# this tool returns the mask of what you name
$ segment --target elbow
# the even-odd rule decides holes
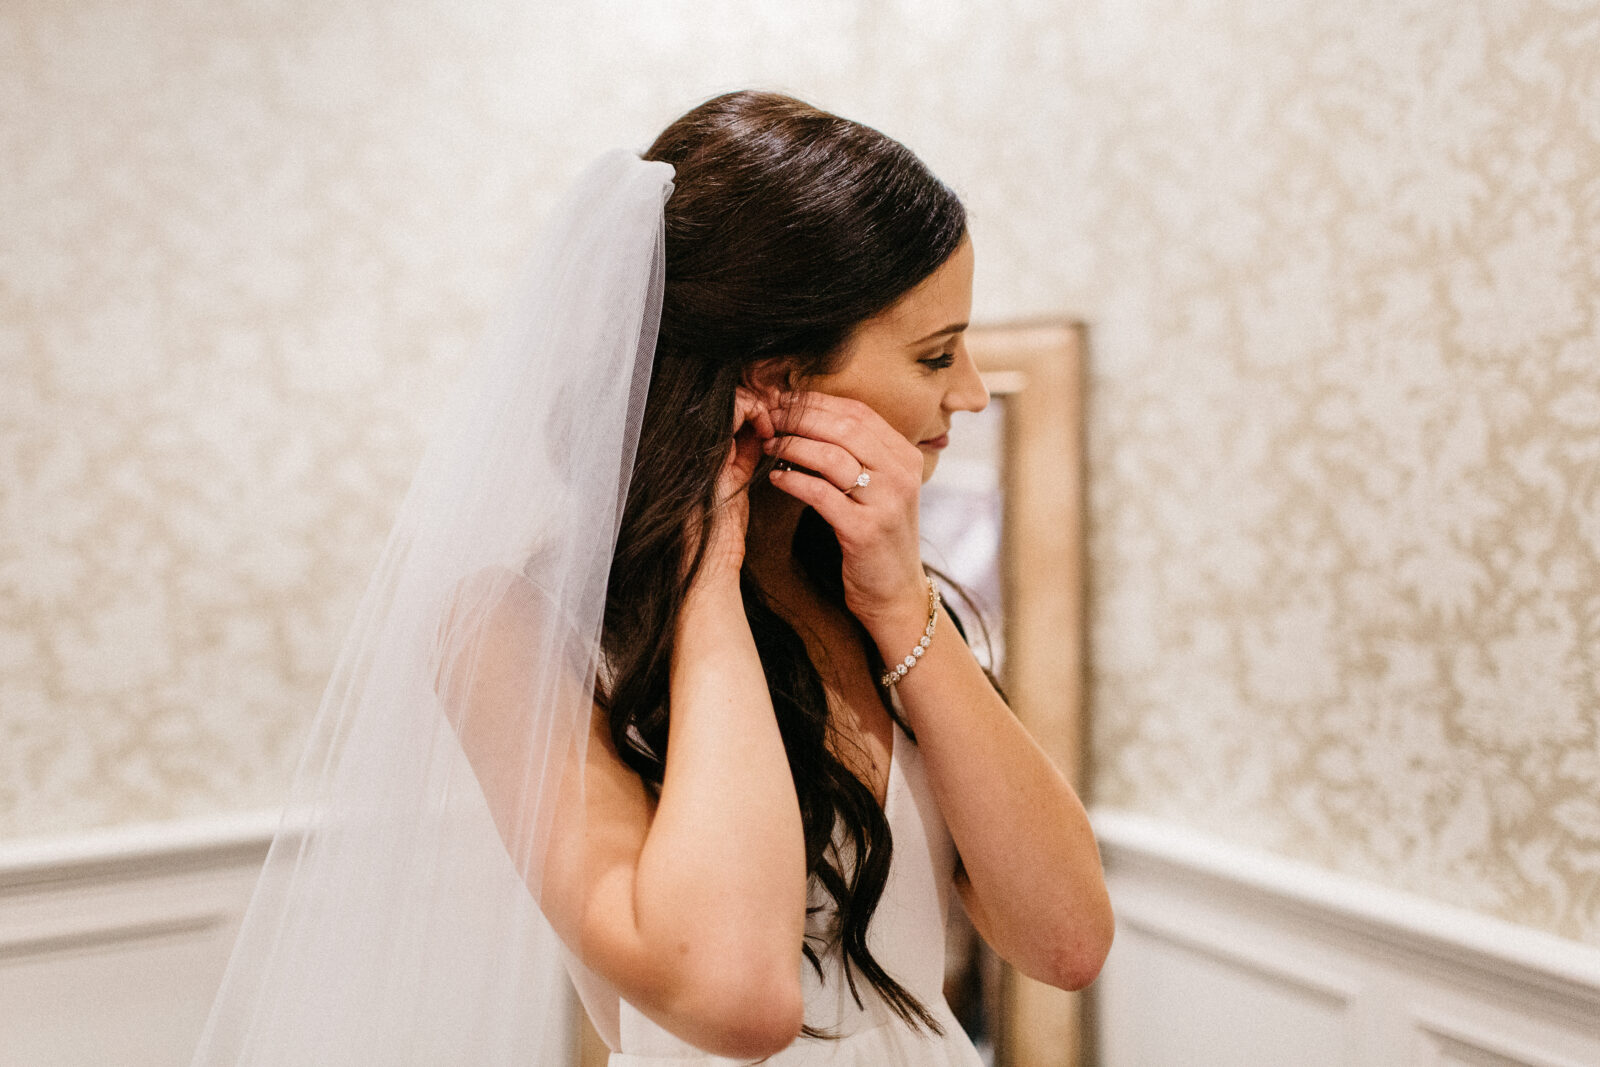
[[[793,1004],[765,1003],[753,1012],[741,1013],[738,1018],[730,1018],[715,1046],[705,1049],[717,1055],[743,1060],[762,1060],[778,1053],[789,1046],[800,1033],[802,1022],[801,1002],[797,995]]]
[[[1096,915],[1053,939],[1053,946],[1042,962],[1041,973],[1031,976],[1063,990],[1076,991],[1086,988],[1098,977],[1109,954],[1114,936],[1114,921],[1108,901]]]
[[[1064,990],[1079,991],[1093,983],[1100,973],[1109,950],[1109,944],[1102,950],[1078,950],[1063,953],[1051,965],[1051,973],[1043,978],[1048,984]]]
[[[690,1041],[711,1054],[745,1060],[760,1060],[779,1052],[795,1040],[803,1026],[804,1004],[797,968],[785,968],[786,973],[765,976],[753,975],[730,966],[702,989],[702,1009],[694,1013],[701,1020],[700,1033],[690,1036]]]

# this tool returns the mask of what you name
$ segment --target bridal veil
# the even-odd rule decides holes
[[[401,508],[320,707],[292,793],[194,1061],[199,1065],[554,1064],[567,1047],[571,1008],[560,963],[563,946],[538,906],[557,851],[581,847],[582,780],[607,578],[650,378],[663,285],[663,205],[672,188],[673,168],[618,150],[591,164],[548,224],[505,315],[450,407]]]

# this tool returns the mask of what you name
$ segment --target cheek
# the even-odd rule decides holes
[[[939,419],[939,393],[928,390],[923,382],[909,382],[897,388],[878,391],[876,396],[866,401],[897,432],[914,443],[927,437],[935,430]]]
[[[885,369],[877,362],[867,368],[857,367],[835,377],[824,379],[815,386],[825,392],[859,401],[870,407],[899,434],[914,443],[923,439],[937,428],[942,390],[930,387],[929,379],[912,368]]]
[[[896,389],[881,387],[875,388],[861,388],[837,391],[836,395],[844,396],[862,402],[872,409],[899,434],[914,442],[922,439],[923,433],[927,420],[925,405],[919,404],[916,390],[910,387]]]

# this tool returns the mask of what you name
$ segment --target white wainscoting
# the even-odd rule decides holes
[[[276,812],[124,827],[70,837],[0,842],[0,1067],[188,1067],[280,818]],[[573,993],[571,1044],[576,1059],[578,1001]],[[363,1067],[367,1064],[307,1064],[311,1067]]]
[[[269,813],[108,830],[71,838],[0,843],[0,1067],[182,1067],[189,1062],[278,818]]]
[[[1097,1063],[1105,1067],[1600,1067],[1600,950],[1373,886],[1126,813],[1094,811],[1118,918],[1117,941],[1095,993]],[[61,840],[0,844],[0,1067],[184,1067],[199,1032],[277,819],[261,815],[123,829]]]
[[[1101,843],[1118,923],[1115,946],[1094,992],[1096,1063],[1105,1067],[1600,1067],[1600,949],[1327,872],[1304,864],[1206,838],[1181,827],[1114,810],[1096,809],[1091,815]]]

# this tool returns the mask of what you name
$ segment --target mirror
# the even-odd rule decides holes
[[[1083,793],[1085,591],[1084,576],[1083,328],[1065,323],[972,329],[967,342],[992,395],[987,410],[959,421],[937,475],[924,489],[922,529],[928,559],[966,587],[989,622],[989,661],[1017,714],[1078,789]],[[1009,969],[983,946],[957,909],[952,909],[946,996],[976,1041],[991,1046],[997,1067],[1074,1067],[1083,1061],[1083,998],[1034,982]],[[969,622],[969,637],[982,658],[982,641]]]

